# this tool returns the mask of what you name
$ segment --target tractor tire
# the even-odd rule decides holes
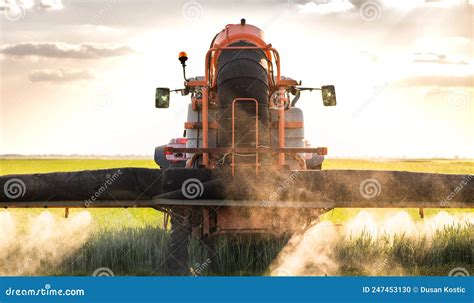
[[[171,215],[171,228],[168,251],[166,262],[167,274],[173,276],[190,276],[188,246],[192,230],[192,226],[189,219],[190,213],[188,209],[175,209]]]
[[[307,165],[307,169],[312,170],[322,170],[322,164],[318,164],[320,165],[311,166]]]
[[[306,163],[307,169],[312,170],[322,170],[322,165],[324,161],[324,156],[320,156],[315,154],[313,154],[312,158],[306,160]]]
[[[224,147],[232,146],[232,106],[234,98],[255,98],[258,102],[259,142],[256,142],[256,130],[255,123],[256,110],[254,102],[239,102],[236,106],[234,121],[236,126],[235,131],[236,146],[270,146],[270,114],[268,108],[269,85],[267,61],[265,53],[261,50],[252,49],[240,50],[224,50],[218,58],[217,69],[217,121],[220,126],[217,141],[217,147]],[[231,44],[230,46],[254,46],[253,44],[243,41]],[[249,160],[245,158],[242,160]]]

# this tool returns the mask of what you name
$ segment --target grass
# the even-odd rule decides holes
[[[462,266],[472,273],[474,266],[474,255],[472,249],[474,242],[474,226],[472,223],[450,226],[437,230],[433,238],[429,239],[425,236],[413,238],[402,234],[391,237],[374,238],[368,234],[363,234],[358,237],[339,242],[336,248],[337,259],[342,266],[340,270],[345,274],[358,275],[447,275],[451,269]]]
[[[466,224],[438,230],[431,240],[425,237],[411,238],[404,235],[377,239],[365,234],[352,238],[341,238],[333,249],[336,263],[340,266],[336,274],[341,275],[447,275],[450,270],[456,267],[463,267],[472,273],[474,269],[473,242],[473,225]],[[69,254],[58,264],[49,264],[47,259],[38,274],[57,275],[91,275],[96,268],[105,267],[112,269],[116,275],[166,275],[165,262],[167,255],[166,249],[169,236],[167,231],[149,226],[144,228],[126,228],[93,233],[83,245]],[[272,238],[265,236],[239,236],[232,239],[221,238],[210,244],[211,250],[197,239],[193,239],[189,247],[191,267],[198,268],[206,260],[211,260],[207,269],[200,274],[205,275],[263,275],[270,274],[269,267],[286,244],[288,238]]]
[[[154,210],[142,209],[89,209],[92,219],[86,240],[63,256],[59,262],[42,261],[41,266],[31,274],[62,275],[90,275],[97,267],[110,267],[117,275],[165,275],[164,263],[167,255],[166,249],[169,236],[168,231],[162,229],[163,214]],[[392,274],[415,275],[446,275],[453,267],[464,267],[473,274],[473,233],[474,227],[470,225],[448,227],[437,231],[431,240],[421,237],[415,239],[402,235],[390,239],[374,238],[367,234],[352,238],[341,238],[334,249],[334,256],[340,266],[337,274],[346,275],[383,275]],[[286,244],[289,238],[272,238],[257,236],[220,238],[209,245],[212,250],[195,238],[189,246],[190,256],[190,265],[195,268],[200,267],[209,257],[210,263],[201,274],[208,275],[257,275],[268,274],[269,267]],[[105,168],[130,167],[157,167],[153,161],[143,160],[103,159],[0,159],[0,174],[35,173]],[[466,160],[401,160],[379,161],[331,159],[325,162],[323,169],[374,169],[467,174],[474,174],[474,161]],[[14,217],[19,233],[25,233],[32,218],[44,211],[40,209],[15,209],[9,211]],[[358,213],[361,209],[336,209],[322,216],[321,221],[330,221],[337,224],[343,224]],[[408,212],[413,219],[420,220],[417,209],[409,209]],[[63,210],[49,210],[57,219],[63,215]],[[435,215],[440,209],[425,210],[425,216]],[[469,212],[473,214],[473,209],[466,210],[450,209],[449,213]],[[10,254],[2,255],[5,261],[15,257],[15,250]],[[72,217],[82,210],[71,210]]]

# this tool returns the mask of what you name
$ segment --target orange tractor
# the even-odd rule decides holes
[[[187,241],[192,233],[204,238],[232,233],[290,233],[309,225],[321,214],[334,208],[361,207],[383,208],[404,207],[420,208],[441,207],[472,208],[474,203],[474,188],[471,183],[472,176],[386,171],[350,170],[321,170],[322,161],[327,152],[325,147],[310,147],[304,136],[303,111],[295,106],[302,91],[321,90],[324,106],[336,106],[335,86],[323,86],[319,88],[304,88],[298,81],[282,76],[278,51],[265,41],[261,30],[242,19],[240,24],[229,24],[214,37],[205,58],[204,76],[187,78],[185,71],[187,56],[183,51],[179,56],[185,80],[183,89],[173,90],[190,97],[184,136],[156,149],[155,159],[161,169],[128,168],[58,173],[0,176],[0,207],[151,207],[164,212],[166,217],[171,219],[170,252],[174,257],[168,266],[170,274],[187,274]],[[156,108],[169,107],[171,89],[156,88]]]

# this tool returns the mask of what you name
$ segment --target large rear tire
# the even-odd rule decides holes
[[[232,122],[235,121],[235,135],[236,146],[253,147],[270,145],[270,114],[268,108],[269,83],[267,59],[265,53],[259,49],[246,49],[244,50],[232,49],[223,51],[218,58],[217,69],[217,121],[219,125],[217,144],[218,147],[227,147],[232,146]],[[255,118],[256,114],[255,104],[252,102],[239,102],[236,106],[234,119],[232,119],[232,105],[235,98],[255,98],[258,102],[259,142],[255,142],[256,136]],[[253,47],[254,45],[245,41],[240,41],[229,45],[240,47],[248,46]],[[252,160],[244,157],[241,161],[250,161]]]
[[[170,236],[167,259],[166,260],[166,266],[168,275],[177,276],[186,276],[190,275],[188,245],[192,230],[192,226],[190,222],[190,209],[179,208],[181,209],[173,209],[173,213],[171,215],[171,229]]]

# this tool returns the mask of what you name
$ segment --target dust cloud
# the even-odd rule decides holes
[[[397,235],[411,238],[424,237],[429,241],[438,230],[451,226],[463,225],[467,223],[474,224],[474,213],[460,213],[452,215],[442,211],[433,216],[420,220],[414,220],[407,211],[362,210],[354,217],[342,226],[335,225],[329,221],[318,222],[299,234],[294,235],[270,267],[270,275],[275,276],[324,276],[339,275],[340,264],[336,254],[342,242],[363,236],[367,236],[376,241],[392,241]],[[382,268],[389,268],[391,274],[403,275],[404,271],[402,266],[382,257],[375,257],[361,256],[359,265],[370,275],[379,275]]]
[[[14,214],[7,210],[0,212],[0,275],[5,276],[16,276],[48,274],[47,270],[53,269],[55,265],[59,265],[62,260],[85,242],[89,235],[92,218],[88,211],[84,211],[74,214],[68,218],[59,218],[48,211],[44,211],[38,215],[25,217]]]
[[[334,275],[337,271],[338,265],[333,254],[335,245],[339,237],[335,226],[329,222],[321,222],[311,227],[303,233],[293,236],[287,245],[282,251],[277,259],[276,263],[272,267],[272,275],[292,276],[297,275]]]
[[[430,239],[434,235],[436,231],[444,228],[450,226],[469,223],[474,224],[474,215],[469,213],[459,213],[451,215],[444,211],[439,212],[435,215],[422,220],[416,221],[411,217],[409,213],[405,211],[391,212],[383,214],[377,211],[368,211],[364,210],[359,212],[353,219],[349,220],[344,229],[345,235],[356,237],[364,233],[369,235],[374,238],[386,237],[393,238],[393,236],[403,234],[410,237],[415,237],[424,236]]]

